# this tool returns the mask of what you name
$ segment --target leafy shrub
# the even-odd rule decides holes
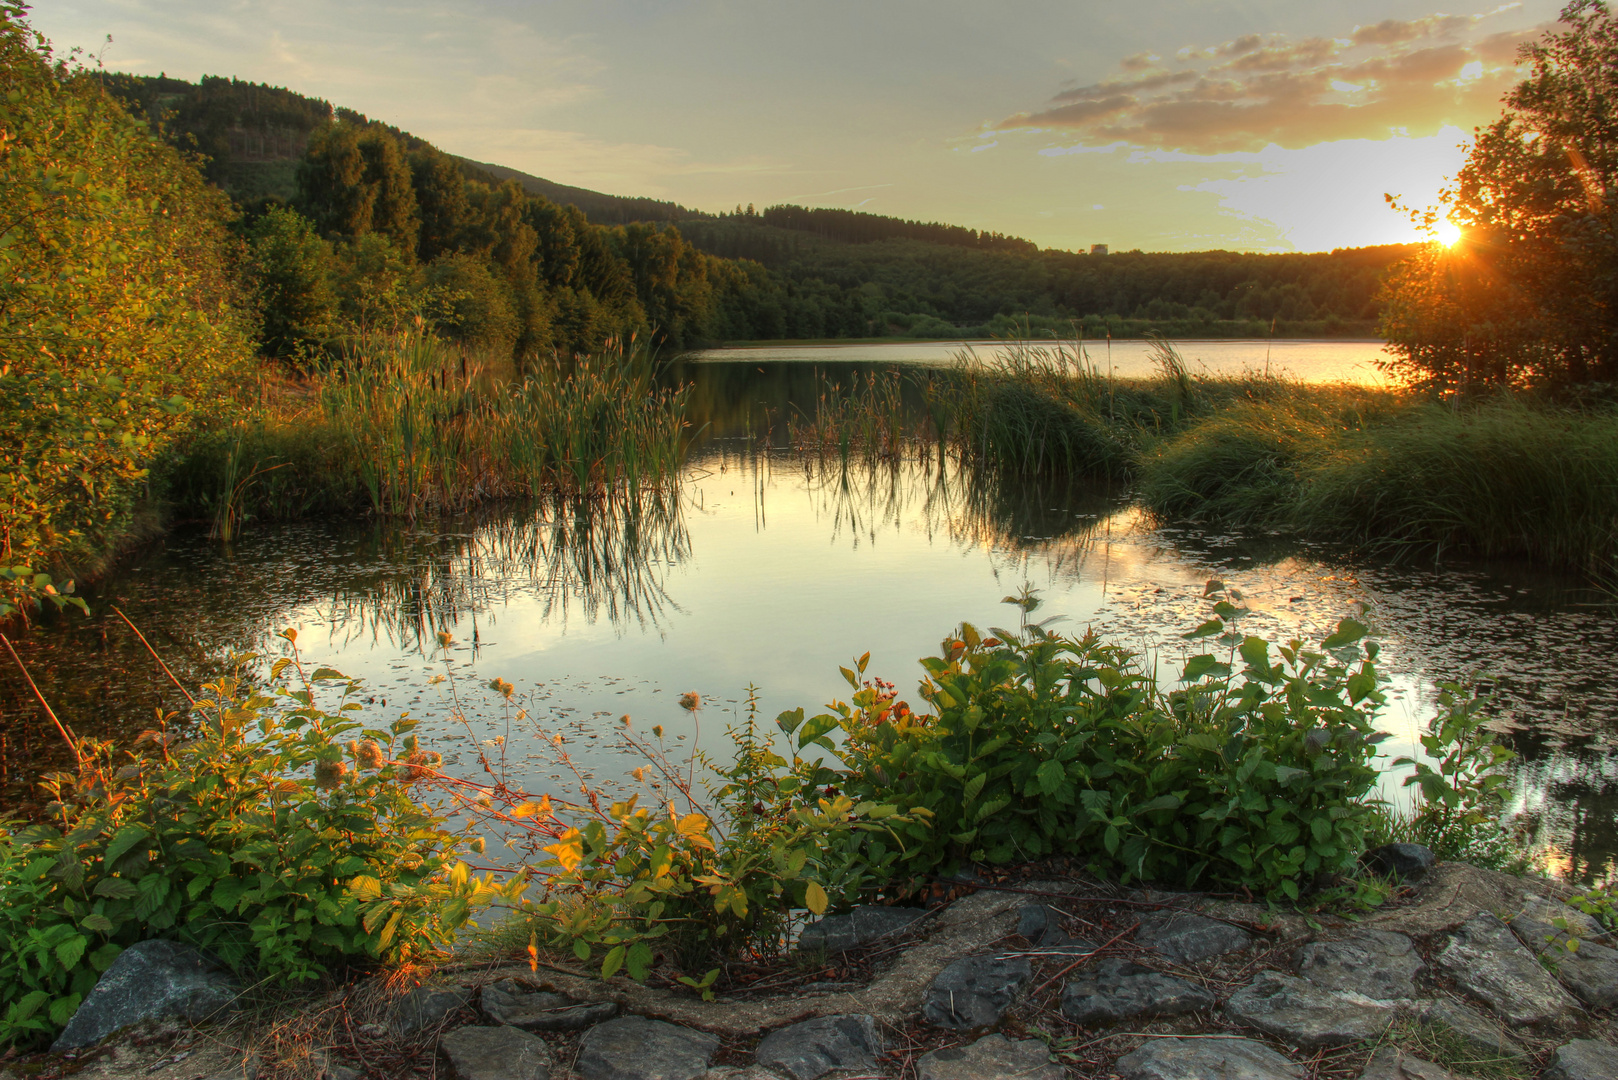
[[[326,668],[292,686],[285,677],[297,660],[285,657],[273,664],[274,693],[258,693],[233,676],[206,687],[196,706],[198,734],[183,742],[166,731],[147,732],[139,755],[118,755],[109,744],[81,743],[78,775],[54,774],[48,821],[0,836],[0,994],[0,1044],[45,1036],[63,1024],[122,948],[149,937],[172,937],[209,950],[233,967],[272,981],[305,981],[341,963],[407,960],[446,943],[472,910],[500,892],[490,879],[473,877],[457,857],[467,842],[412,796],[411,784],[429,774],[432,762],[408,733],[414,722],[403,718],[382,731],[357,720],[356,683]],[[337,697],[330,711],[317,704],[317,695]]]
[[[1371,809],[1364,801],[1376,783],[1374,714],[1382,702],[1373,643],[1358,645],[1367,630],[1348,620],[1314,652],[1294,641],[1276,650],[1259,638],[1230,634],[1216,617],[1198,633],[1221,636],[1231,652],[1224,660],[1206,653],[1188,661],[1180,688],[1164,692],[1138,657],[1091,634],[1068,639],[1035,625],[985,638],[969,624],[945,644],[943,655],[921,661],[930,676],[923,689],[937,716],[916,716],[883,685],[857,685],[853,700],[811,723],[833,723],[844,732],[845,789],[856,797],[930,811],[933,831],[910,830],[903,869],[919,877],[967,860],[1002,863],[1064,853],[1084,858],[1099,873],[1174,885],[1243,887],[1296,899],[1313,875],[1349,869],[1360,852]]]

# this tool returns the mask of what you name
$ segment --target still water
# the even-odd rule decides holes
[[[320,521],[251,529],[231,548],[184,529],[149,547],[88,592],[95,617],[47,618],[26,635],[22,651],[57,710],[81,731],[129,735],[175,704],[146,654],[109,609],[121,606],[187,682],[216,672],[231,649],[276,649],[275,630],[296,626],[304,658],[366,679],[378,719],[409,710],[452,769],[477,770],[480,752],[504,759],[513,779],[535,793],[576,785],[545,750],[556,733],[588,777],[613,780],[631,763],[613,748],[621,715],[642,732],[661,724],[677,759],[694,745],[722,757],[752,684],[764,719],[801,704],[810,710],[847,690],[836,668],[870,649],[871,670],[911,694],[925,657],[959,621],[1015,627],[1017,613],[1001,599],[1030,584],[1072,633],[1092,626],[1151,655],[1168,671],[1188,650],[1178,635],[1206,617],[1205,582],[1216,577],[1242,591],[1251,610],[1242,629],[1275,638],[1319,638],[1348,613],[1368,612],[1394,678],[1384,751],[1409,753],[1441,679],[1483,671],[1498,680],[1499,724],[1522,756],[1514,775],[1517,807],[1544,847],[1546,868],[1582,877],[1610,873],[1615,855],[1618,707],[1603,666],[1618,650],[1618,610],[1576,581],[1518,566],[1371,564],[1334,551],[1160,526],[1144,518],[1122,491],[1068,484],[1006,484],[931,458],[844,468],[771,446],[770,425],[818,388],[811,364],[685,364],[703,437],[675,490],[640,497],[530,505],[447,522]],[[0,676],[0,779],[7,808],[27,808],[32,778],[60,754],[47,725],[11,670]],[[482,685],[497,677],[515,683],[521,721]],[[445,673],[451,674],[471,724],[454,721]],[[706,702],[694,717],[676,703],[689,690]],[[434,640],[439,629],[455,635],[447,661]]]

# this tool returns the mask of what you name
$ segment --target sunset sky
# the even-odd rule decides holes
[[[1500,95],[1516,81],[1515,50],[1554,20],[1561,0],[1435,13],[1430,0],[1133,0],[767,2],[411,0],[63,0],[38,5],[31,19],[59,47],[102,51],[108,69],[178,76],[233,75],[325,98],[413,132],[451,152],[610,193],[656,196],[708,211],[783,202],[851,208],[1017,234],[1051,247],[1308,251],[1416,238],[1407,220],[1385,207],[1384,192],[1424,206],[1459,165],[1470,128],[1498,116]]]

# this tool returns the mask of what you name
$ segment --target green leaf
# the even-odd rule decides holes
[[[969,804],[979,796],[987,779],[987,773],[980,773],[967,781],[963,793],[963,804]]]
[[[96,885],[92,891],[94,895],[115,899],[129,899],[139,895],[139,890],[135,884],[127,879],[117,878],[102,878]]]
[[[1219,677],[1228,676],[1231,672],[1230,664],[1219,662],[1212,654],[1200,654],[1189,659],[1182,673],[1182,681],[1189,683],[1194,682],[1210,674]]]
[[[88,944],[88,940],[83,935],[74,935],[56,946],[54,952],[56,957],[63,967],[70,970],[76,966],[83,955]]]
[[[98,914],[90,914],[80,921],[81,928],[92,933],[107,934],[113,933],[116,928],[114,923],[104,915]]]
[[[619,969],[623,965],[626,955],[626,947],[621,944],[611,949],[604,958],[601,967],[601,978],[610,979]]]
[[[1362,639],[1370,632],[1368,627],[1352,619],[1345,619],[1340,621],[1335,632],[1321,643],[1324,648],[1333,649],[1352,644]]]
[[[789,735],[793,733],[799,725],[803,724],[805,713],[802,707],[791,710],[781,712],[776,719],[777,726],[785,733]]]
[[[103,856],[105,864],[109,865],[138,844],[150,838],[147,830],[137,825],[127,825],[119,829],[109,842]]]
[[[581,939],[575,939],[572,946],[575,956],[581,961],[589,961],[591,951],[588,943]]]
[[[637,981],[643,981],[649,972],[654,956],[651,948],[644,942],[635,942],[629,949],[626,955],[626,967],[631,978]]]
[[[1214,618],[1203,623],[1194,630],[1181,636],[1186,639],[1197,639],[1204,638],[1222,633],[1226,627],[1222,619]]]
[[[1038,781],[1041,794],[1048,796],[1059,791],[1066,779],[1065,770],[1061,762],[1054,760],[1045,760],[1036,771],[1036,777]]]

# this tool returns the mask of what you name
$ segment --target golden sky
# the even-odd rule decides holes
[[[1219,0],[1196,2],[798,0],[794,3],[651,0],[423,3],[412,0],[64,0],[38,6],[31,18],[58,46],[100,51],[108,69],[196,78],[205,73],[269,82],[345,105],[429,139],[447,151],[601,191],[666,198],[706,211],[784,202],[843,207],[1017,234],[1054,248],[1309,250],[1415,239],[1410,223],[1384,205],[1385,192],[1425,206],[1459,165],[1471,129],[1498,116],[1500,95],[1517,80],[1516,49],[1555,20],[1559,0],[1440,14],[1425,0]]]

